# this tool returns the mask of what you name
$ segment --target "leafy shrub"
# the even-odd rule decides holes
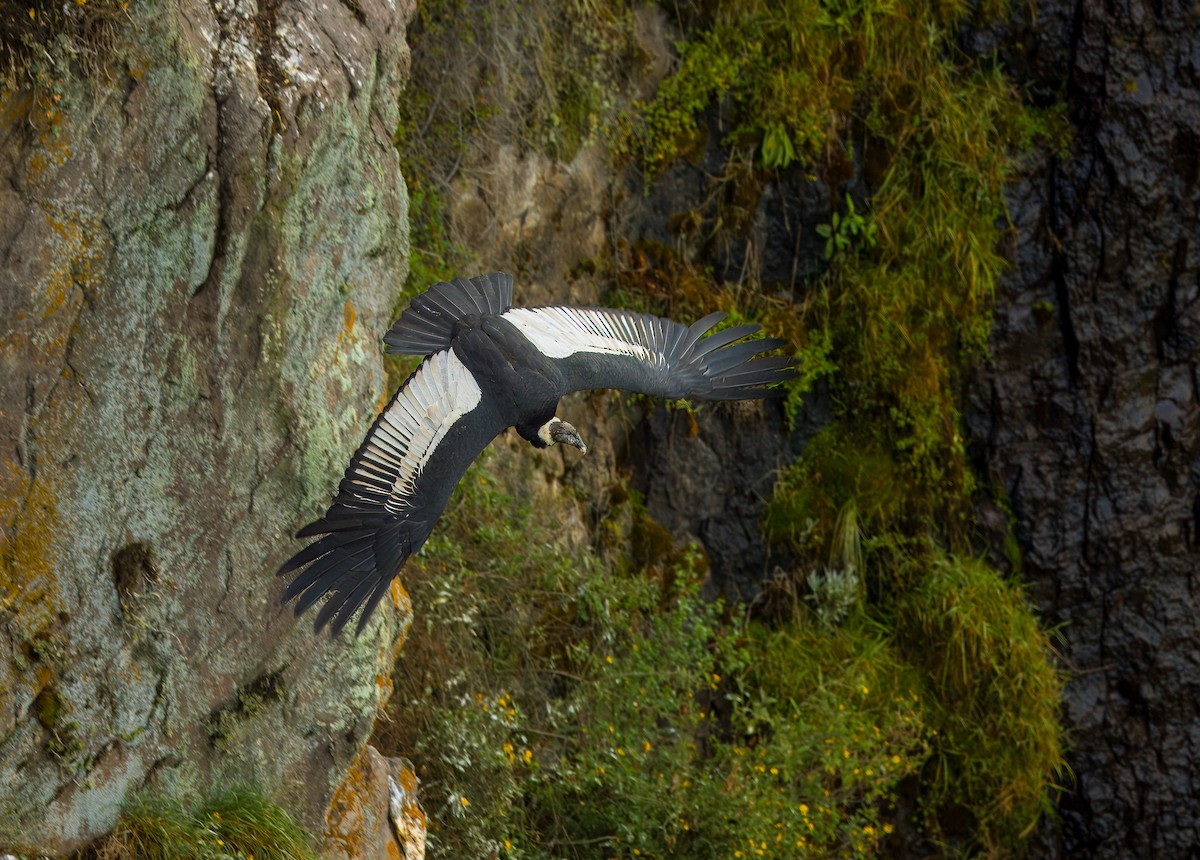
[[[652,554],[650,565],[602,563],[586,545],[565,548],[555,509],[506,495],[491,470],[502,465],[486,457],[468,473],[438,534],[407,576],[418,616],[396,675],[396,694],[378,742],[415,756],[431,821],[430,856],[480,856],[600,858],[619,856],[686,857],[870,855],[895,827],[894,799],[900,782],[918,771],[929,747],[916,674],[857,609],[839,629],[820,625],[809,615],[799,625],[770,630],[699,596],[703,558],[693,550]],[[630,519],[609,515],[605,528],[646,515],[636,510]],[[637,507],[627,490],[618,491],[619,506]]]

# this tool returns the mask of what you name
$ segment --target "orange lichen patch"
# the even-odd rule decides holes
[[[390,588],[390,595],[394,604],[402,615],[410,615],[412,611],[412,604],[411,599],[400,579],[397,577],[393,579]]]
[[[342,783],[332,797],[326,812],[324,842],[324,854],[352,858],[362,857],[366,844],[367,818],[363,804],[369,799],[371,762],[368,757],[370,748],[364,747],[352,763]]]
[[[393,665],[397,659],[407,637],[408,630],[413,614],[411,598],[398,577],[394,578],[390,587],[390,595],[393,603],[397,610],[397,614],[401,628],[400,632],[392,649],[392,653],[388,665]]]
[[[17,495],[0,501],[0,610],[17,619],[25,638],[30,638],[51,626],[61,610],[61,599],[58,591],[55,537],[59,526],[55,494],[42,480],[30,482],[21,467],[6,459],[3,465],[6,485],[17,487]]]
[[[396,821],[392,783],[389,778],[392,768],[391,763],[368,745],[356,757],[327,809],[323,856],[340,860],[371,860],[383,856],[417,860],[424,856],[425,818],[415,801],[416,775],[402,773],[397,782],[405,787]]]
[[[28,115],[32,107],[33,97],[31,89],[25,89],[14,91],[6,88],[0,90],[0,123],[11,126]]]
[[[406,639],[412,616],[412,606],[411,599],[398,578],[394,578],[390,587],[390,597],[397,611],[397,621],[399,625],[399,633],[390,646],[381,646],[379,664],[389,670],[378,674],[375,679],[381,707],[392,695],[394,687],[390,672],[396,663]]]
[[[356,319],[356,311],[351,301],[346,299],[343,311],[343,326],[338,338],[339,343],[352,334]]]
[[[93,239],[98,231],[95,219],[83,212],[49,202],[41,210],[44,225],[38,262],[36,283],[30,293],[36,303],[31,309],[32,313],[21,322],[26,335],[21,339],[25,347],[48,364],[57,364],[66,349],[71,330],[83,298],[83,291],[94,283],[102,256]]]
[[[404,792],[415,795],[418,785],[418,781],[415,772],[410,768],[406,767],[401,769],[398,781],[400,787]]]
[[[403,794],[400,805],[400,821],[394,821],[397,836],[403,844],[404,857],[413,860],[424,857],[427,828],[426,815],[418,805],[417,796],[418,781],[415,773],[410,766],[403,766],[397,776],[397,782]]]
[[[31,156],[26,167],[26,179],[30,185],[37,185],[49,169],[61,166],[71,157],[71,150],[65,134],[61,133],[64,126],[64,116],[58,106],[57,96],[53,99],[38,99],[38,103],[29,103],[32,110],[30,116],[34,118],[39,129],[38,142],[38,151]]]

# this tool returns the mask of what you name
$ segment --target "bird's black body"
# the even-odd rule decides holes
[[[744,341],[758,326],[740,326],[705,337],[723,315],[714,314],[688,327],[658,317],[608,309],[512,308],[512,276],[496,274],[435,285],[413,301],[385,338],[389,351],[423,355],[427,358],[395,394],[352,459],[326,516],[299,530],[297,537],[321,536],[286,562],[279,574],[300,570],[284,592],[284,601],[296,598],[297,615],[329,594],[315,621],[318,629],[329,623],[336,634],[362,606],[358,629],[362,628],[407,559],[424,544],[467,468],[495,437],[510,426],[537,448],[562,441],[587,451],[574,428],[554,416],[560,399],[569,392],[593,388],[616,388],[670,398],[729,399],[763,397],[792,373],[789,358],[755,358],[783,342],[771,339]]]
[[[470,372],[483,391],[486,400],[489,396],[495,403],[506,426],[513,426],[522,437],[538,447],[546,447],[546,442],[537,435],[538,430],[554,417],[563,387],[562,373],[509,322],[502,317],[493,315],[483,316],[472,314],[456,322],[451,333],[451,348]],[[510,392],[520,392],[520,397],[512,397]]]

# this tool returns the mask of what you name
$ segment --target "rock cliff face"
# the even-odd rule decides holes
[[[54,853],[107,830],[130,794],[148,786],[185,797],[214,785],[250,782],[273,792],[319,833],[329,798],[368,735],[408,612],[404,594],[358,641],[326,642],[280,607],[273,568],[298,546],[289,533],[323,507],[383,392],[378,345],[407,268],[407,196],[390,140],[409,59],[404,34],[412,3],[375,0],[341,4],[296,0],[152,0],[129,10],[104,61],[112,81],[99,84],[61,58],[55,102],[22,94],[4,103],[0,136],[0,841],[3,848]]]
[[[972,385],[972,428],[982,466],[993,474],[1010,498],[1034,598],[1049,625],[1061,625],[1068,681],[1065,708],[1074,777],[1060,803],[1061,823],[1045,822],[1038,855],[1072,857],[1192,857],[1200,840],[1195,777],[1200,768],[1200,623],[1194,610],[1200,503],[1200,408],[1196,353],[1200,343],[1200,139],[1200,20],[1192,3],[1039,3],[1037,22],[1009,42],[1023,46],[1013,63],[1034,91],[1065,96],[1074,135],[1069,157],[1051,160],[1012,190],[1011,206],[1018,242],[1014,265],[999,296],[990,362]]]

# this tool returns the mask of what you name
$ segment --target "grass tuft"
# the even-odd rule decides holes
[[[1065,771],[1060,713],[1063,677],[1049,662],[1050,646],[1020,588],[980,561],[937,554],[898,608],[904,650],[925,675],[924,701],[939,732],[929,764],[930,806],[940,812],[934,827],[945,839],[956,838],[993,854],[1002,852],[1030,833],[1041,815],[1051,810],[1053,794],[1047,788],[1061,784]],[[971,835],[949,832],[941,824],[955,810],[966,811],[974,823]]]
[[[153,796],[141,796],[124,812],[118,825],[113,832],[88,849],[75,855],[76,860],[252,860],[316,860],[311,836],[283,809],[252,789],[238,788],[218,794],[191,808]]]

